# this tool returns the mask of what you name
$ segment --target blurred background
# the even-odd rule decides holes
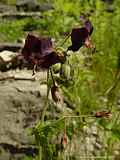
[[[104,160],[120,160],[120,83],[119,85],[120,75],[119,71],[120,63],[120,0],[1,0],[0,3],[0,129],[0,160],[29,160],[33,159],[38,160],[78,160],[82,159],[89,160],[99,159]],[[74,27],[81,27],[82,23],[80,19],[81,14],[90,20],[94,28],[91,38],[94,49],[88,49],[83,47],[75,53],[69,52],[70,55],[63,67],[62,73],[59,74],[60,70],[60,64],[53,66],[54,77],[61,89],[64,98],[64,102],[58,104],[54,103],[50,94],[49,99],[49,107],[46,113],[45,119],[45,123],[41,125],[38,123],[41,117],[42,112],[47,91],[46,79],[47,75],[46,71],[40,71],[33,77],[31,68],[25,68],[21,61],[17,61],[16,57],[21,51],[28,33],[36,34],[40,36],[51,37],[55,47],[61,47],[64,51],[71,43],[70,38],[63,45],[63,43],[67,35],[71,32]],[[112,116],[109,117],[97,118],[93,116],[96,112],[103,111],[109,112]],[[65,115],[76,116],[86,115],[81,118],[70,118],[70,117],[57,121],[57,120]],[[50,120],[55,121],[53,124]],[[35,128],[34,132],[31,131]]]

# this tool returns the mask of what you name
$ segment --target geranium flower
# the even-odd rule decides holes
[[[35,65],[42,68],[43,69],[47,69],[51,66],[57,63],[60,63],[64,61],[65,59],[65,57],[63,53],[60,53],[54,50],[52,42],[50,38],[45,38],[39,37],[29,34],[28,35],[25,41],[25,44],[22,50],[22,54],[25,60],[34,66]]]
[[[88,19],[86,22],[85,20],[84,26],[80,28],[73,28],[71,33],[71,37],[72,45],[68,47],[68,50],[77,51],[84,45],[88,48],[91,48],[92,46],[90,39],[90,35],[91,35],[93,31],[93,27],[90,21]]]

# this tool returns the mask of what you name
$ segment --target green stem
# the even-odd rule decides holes
[[[50,67],[51,78],[52,77],[53,84],[55,87],[55,81],[53,76],[52,69]]]
[[[47,75],[47,94],[44,107],[41,118],[41,122],[44,122],[45,115],[48,107],[48,98],[50,89],[49,84],[49,70],[48,68]]]
[[[65,42],[66,42],[71,35],[71,33],[69,33],[65,38],[63,42],[60,46],[63,46]]]
[[[42,160],[42,148],[43,147],[39,146],[39,160]]]

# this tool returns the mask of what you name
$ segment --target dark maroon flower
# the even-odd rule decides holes
[[[61,61],[64,60],[64,54],[61,53],[61,54],[58,53],[54,50],[51,39],[49,38],[44,38],[33,36],[35,35],[28,34],[27,39],[26,37],[24,48],[22,50],[22,54],[26,61],[33,65],[33,66],[35,65],[42,68],[43,69],[47,69],[51,66],[57,63],[63,62]]]
[[[91,35],[93,31],[93,27],[90,21],[88,20],[89,21],[85,21],[84,26],[80,28],[76,28],[72,29],[71,36],[72,45],[68,47],[68,50],[77,51],[84,45],[88,48],[91,48],[92,46],[92,44],[91,44],[89,36]]]
[[[28,34],[27,38],[26,38],[24,47],[22,51],[22,53],[24,57],[24,58],[28,60],[28,58],[32,57],[36,57],[39,58],[43,57],[47,55],[53,51],[52,42],[50,38],[40,38],[30,34]]]

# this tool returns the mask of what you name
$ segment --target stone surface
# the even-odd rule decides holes
[[[11,12],[9,13],[14,12],[16,11],[16,7],[14,6],[7,5],[2,3],[0,3],[0,13],[7,12]]]
[[[23,141],[23,137],[27,135],[26,134],[25,128],[30,127],[37,121],[38,121],[41,114],[41,112],[43,105],[43,101],[41,97],[40,92],[39,82],[23,81],[22,82],[20,81],[15,82],[11,80],[11,82],[8,81],[0,83],[1,88],[0,97],[0,124],[1,128],[0,133],[0,142],[3,143],[18,144],[16,143],[21,144],[27,143],[27,140]],[[37,97],[33,94],[36,92],[38,92],[38,97]]]
[[[0,52],[0,59],[5,63],[10,61],[15,57],[17,56],[17,53],[9,51],[5,50],[7,51],[3,50],[5,51]]]
[[[36,1],[38,0],[17,0],[16,3],[16,7],[18,11],[22,11],[20,10],[25,11],[39,11],[43,12],[49,10],[49,9],[53,9],[53,7],[51,3],[44,3],[40,4]]]
[[[1,89],[0,96],[0,128],[1,126],[0,133],[0,153],[2,149],[3,150],[1,155],[0,156],[1,160],[5,159],[10,158],[9,152],[11,153],[13,149],[16,153],[12,154],[18,158],[12,158],[15,159],[19,159],[22,155],[27,155],[28,152],[32,152],[32,148],[29,148],[31,145],[34,146],[34,137],[31,136],[33,135],[27,134],[31,131],[30,130],[40,119],[44,104],[44,98],[46,95],[46,90],[47,88],[45,84],[40,85],[41,81],[46,80],[46,72],[41,72],[37,75],[34,76],[38,77],[33,81],[31,80],[32,76],[32,71],[22,70],[18,70],[14,71],[10,71],[6,73],[0,73],[0,78],[5,77],[18,77],[18,80],[14,80],[14,78],[8,79],[0,80],[0,91]],[[5,152],[9,150],[8,154]],[[27,79],[29,80],[25,80],[25,78]]]
[[[37,3],[37,1],[35,0],[16,0],[16,6],[18,11],[22,9],[23,10],[27,10],[25,11],[31,10],[32,10],[32,11],[36,9]]]
[[[26,155],[32,155],[38,151],[36,147],[34,145],[34,138],[31,134],[27,134],[31,132],[30,131],[40,119],[41,118],[41,114],[43,110],[45,99],[47,92],[47,87],[46,83],[47,73],[46,71],[36,73],[33,77],[32,75],[32,71],[26,69],[22,70],[16,69],[18,70],[12,70],[5,72],[0,72],[0,91],[1,89],[0,96],[0,128],[1,126],[0,133],[0,158],[4,158],[0,160],[9,159],[12,157],[12,160],[17,159],[17,160],[25,156]],[[51,98],[51,95],[49,95],[50,103],[52,107],[53,112],[51,112],[51,108],[50,107],[46,114],[47,118],[51,117],[53,119],[61,112],[68,112],[66,113],[71,112],[65,108],[62,103],[62,107],[57,105],[53,108],[52,104],[53,102]]]
[[[0,43],[0,51],[6,52],[5,51],[5,50],[10,51],[16,52],[20,50],[23,46],[23,44],[21,43]],[[7,13],[9,16],[10,16],[10,13]],[[1,17],[1,13],[0,15]],[[15,12],[14,11],[14,13],[15,13]],[[3,14],[2,13],[2,15],[3,15]],[[5,13],[5,14],[6,14],[6,13]]]

